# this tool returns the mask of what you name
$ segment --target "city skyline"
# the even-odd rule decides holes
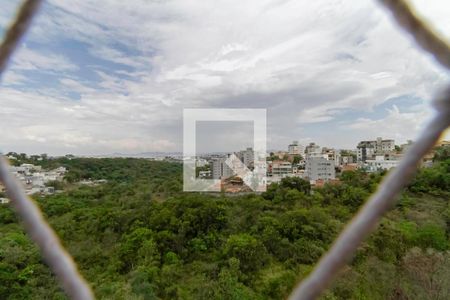
[[[183,151],[154,151],[130,153],[120,153],[120,152],[91,155],[75,155],[72,153],[67,153],[58,155],[54,155],[46,153],[31,153],[16,151],[3,151],[2,154],[14,153],[17,154],[25,154],[29,156],[38,156],[59,157],[72,155],[76,157],[128,157],[126,156],[139,158],[140,157],[144,158],[153,157],[176,156],[180,157],[183,156]],[[304,144],[298,143],[298,140],[293,140],[282,148],[265,149],[268,156],[272,153],[289,153],[289,148],[294,142],[297,142],[301,149],[299,153],[290,153],[291,155],[304,155],[307,147],[313,145],[318,148],[340,151],[353,151],[355,155],[358,150],[358,146],[362,143],[368,141],[374,141],[382,137],[379,137],[372,139],[368,138],[357,142],[353,147],[343,148],[335,147],[332,145],[322,145],[315,142],[311,142]],[[253,148],[250,144],[249,146],[240,147],[221,151],[197,151],[195,156],[198,157],[203,156],[226,155],[250,149],[253,150]],[[406,141],[406,143],[399,143],[392,139],[386,138],[383,137],[382,140],[392,140],[395,146],[404,146],[414,142],[411,140]],[[439,143],[449,144],[450,142],[442,138]],[[192,157],[188,155],[187,157]]]

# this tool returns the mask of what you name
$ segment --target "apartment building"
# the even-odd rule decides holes
[[[304,147],[297,142],[299,141],[294,141],[289,145],[288,146],[288,154],[291,155],[304,155]]]
[[[328,180],[335,179],[335,162],[337,151],[333,149],[326,148],[322,148],[314,143],[310,143],[305,150],[305,169],[304,176],[312,181],[321,180]]]
[[[383,139],[379,136],[376,140],[362,141],[358,143],[357,148],[357,161],[363,163],[367,161],[365,160],[372,159],[378,155],[383,155],[395,150],[395,141],[391,139]]]
[[[365,164],[365,168],[367,172],[375,172],[381,170],[389,170],[393,168],[397,167],[400,162],[400,160],[389,160],[384,157],[386,156],[381,155],[380,156],[376,156],[375,159],[366,160]]]
[[[250,147],[245,150],[243,150],[235,153],[235,154],[247,168],[252,169],[253,169],[254,165],[254,153],[253,148]]]
[[[314,143],[311,143],[305,147],[305,156],[307,156],[313,154],[321,153],[321,147],[313,142]]]
[[[229,166],[225,162],[229,156],[228,154],[227,156],[221,157],[215,157],[211,159],[210,164],[211,174],[213,179],[224,179],[233,176],[233,172]]]
[[[354,156],[341,156],[340,159],[340,165],[345,165],[355,163],[353,157]]]
[[[305,177],[309,178],[309,179],[314,181],[319,180],[328,180],[335,179],[335,160],[330,160],[323,156],[310,156],[306,159],[305,172]]]
[[[293,168],[292,164],[288,161],[274,161],[269,163],[268,170],[269,170],[269,174],[274,177],[280,177],[282,178],[293,174]]]
[[[331,161],[332,159],[334,162],[336,167],[340,166],[341,158],[341,156],[340,151],[332,148],[328,148],[324,147],[323,149],[322,147],[322,152],[321,152],[324,157]]]

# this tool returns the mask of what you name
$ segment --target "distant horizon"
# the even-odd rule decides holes
[[[143,155],[160,154],[160,158],[169,154],[183,155],[183,151],[149,151],[129,153],[124,153],[116,152],[112,153],[94,154],[75,154],[71,153],[59,154],[52,154],[43,152],[39,153],[31,153],[16,151],[6,151],[4,152],[0,152],[0,154],[15,153],[19,154],[24,153],[28,156],[35,155],[41,156],[39,155],[45,154],[51,157],[63,157],[68,155],[72,155],[76,157],[106,158],[121,157],[149,158],[153,158],[149,156],[147,157]],[[236,149],[232,151],[223,151],[201,152],[197,152],[196,155],[198,156],[210,154],[224,154],[236,152],[246,149],[243,149]],[[356,144],[354,148],[342,148],[334,147],[329,145],[325,146],[315,143],[322,148],[328,148],[335,149],[340,151],[344,150],[348,150],[352,151],[357,150]],[[286,145],[286,149],[267,149],[266,153],[281,151],[288,152]],[[395,145],[401,145],[406,143],[397,143],[396,141]],[[307,146],[309,144],[302,144],[298,143],[303,146]],[[446,141],[446,139],[441,139],[441,141]],[[384,139],[390,139],[388,138],[383,138]],[[371,139],[365,139],[368,140],[373,140]]]
[[[433,114],[430,102],[436,92],[448,83],[450,74],[416,46],[413,40],[400,29],[375,1],[264,1],[250,0],[244,5],[239,1],[205,1],[195,4],[182,1],[109,1],[106,14],[95,1],[45,1],[30,30],[21,42],[4,75],[0,94],[0,150],[50,154],[103,155],[110,153],[178,152],[183,150],[183,109],[214,108],[267,109],[267,149],[284,149],[293,139],[305,144],[313,141],[322,146],[347,149],[354,147],[359,140],[384,135],[400,144],[417,137],[424,124]],[[206,152],[235,149],[248,144],[253,134],[250,122],[230,124],[212,121],[198,124],[198,150]],[[445,37],[450,37],[450,1],[411,0],[413,5]],[[4,33],[20,1],[12,0],[3,2],[0,14],[0,35]]]

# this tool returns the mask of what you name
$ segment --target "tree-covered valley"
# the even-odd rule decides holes
[[[194,193],[182,192],[182,164],[127,158],[65,158],[40,160],[42,167],[66,166],[69,171],[62,186],[64,192],[49,196],[34,196],[35,200],[77,263],[81,272],[92,285],[98,299],[285,299],[296,283],[310,271],[351,217],[376,189],[385,174],[348,171],[341,174],[340,183],[312,189],[307,181],[296,178],[283,179],[279,184],[271,184],[264,194],[231,195],[222,193]],[[421,169],[411,184],[406,188],[392,211],[385,216],[377,230],[359,248],[357,254],[326,293],[322,299],[450,299],[450,203],[450,158],[447,150],[441,149],[436,155],[433,167]],[[27,236],[14,212],[8,205],[0,205],[0,299],[66,299],[55,278],[43,261],[37,248]],[[83,179],[107,179],[106,183],[94,186],[76,184]]]

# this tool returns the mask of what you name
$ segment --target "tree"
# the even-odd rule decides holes
[[[267,251],[263,244],[258,240],[254,237],[245,233],[240,234],[235,234],[230,236],[226,241],[224,249],[224,253],[227,258],[235,258],[239,259],[241,271],[245,273],[250,273],[259,270],[267,261]]]
[[[75,183],[65,186],[63,192],[49,196],[33,196],[62,241],[74,258],[81,272],[92,285],[98,299],[284,299],[291,290],[297,279],[306,275],[367,197],[379,185],[383,173],[343,172],[340,184],[329,184],[311,189],[309,183],[298,178],[288,178],[268,186],[266,193],[239,195],[181,192],[182,164],[130,158],[101,159],[60,157],[48,159],[47,166],[66,166]],[[341,274],[324,299],[424,299],[428,298],[447,299],[449,267],[447,258],[449,246],[450,206],[448,198],[449,159],[436,160],[432,168],[422,169],[415,181],[402,195],[402,201],[387,214],[374,234],[359,247],[356,257]],[[37,249],[25,233],[10,205],[0,205],[0,299],[66,299],[55,278],[44,263]],[[84,178],[107,179],[107,183],[96,186],[78,185],[76,181]]]
[[[446,145],[444,146],[438,147],[435,149],[435,153],[433,159],[434,162],[438,161],[442,161],[447,160],[450,158],[450,145]]]
[[[311,189],[311,185],[310,185],[309,181],[303,179],[298,177],[286,177],[281,180],[280,186],[286,188],[295,189],[306,194],[309,194]]]
[[[432,248],[443,251],[448,249],[449,244],[446,235],[445,229],[435,224],[431,223],[428,223],[420,227],[419,226],[416,236],[416,242],[424,249],[428,248]]]
[[[303,159],[301,155],[295,155],[293,158],[293,159],[292,163],[295,164],[297,164]]]
[[[426,251],[424,251],[419,248],[411,248],[403,259],[403,271],[407,278],[412,281],[412,288],[409,287],[411,299],[450,299],[450,283],[448,279],[450,276],[450,254],[446,252],[441,253],[431,249]]]

